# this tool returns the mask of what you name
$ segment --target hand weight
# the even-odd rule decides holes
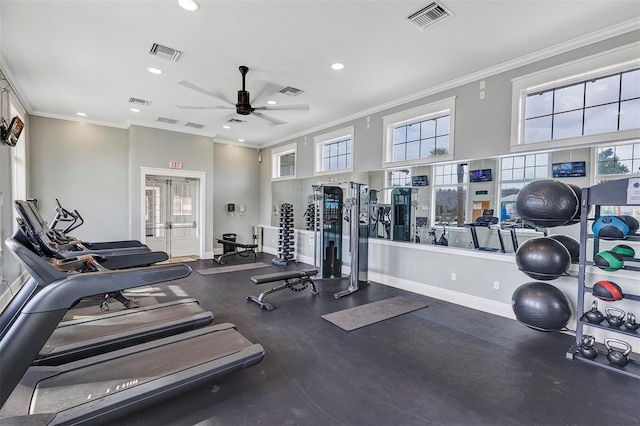
[[[632,349],[631,345],[623,341],[616,339],[605,339],[604,344],[608,351],[607,356],[609,363],[615,366],[620,367],[624,367],[629,363],[628,355],[631,353]],[[624,350],[614,347],[612,344],[618,345],[624,347]]]

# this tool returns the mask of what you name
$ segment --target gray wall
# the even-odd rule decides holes
[[[75,236],[91,241],[137,238],[141,238],[140,208],[141,186],[140,167],[168,169],[170,161],[182,161],[182,171],[205,172],[206,194],[205,206],[206,222],[205,251],[210,254],[214,248],[214,241],[224,233],[237,233],[239,241],[251,242],[251,226],[258,224],[260,212],[260,172],[256,149],[237,146],[214,144],[211,138],[137,126],[122,129],[41,117],[32,117],[29,128],[31,142],[29,150],[29,197],[37,198],[44,217],[49,220],[53,215],[56,197],[68,208],[77,209],[85,219],[85,225],[73,232]],[[226,214],[226,203],[246,206],[246,213],[242,216],[239,211],[233,216]]]
[[[260,218],[260,169],[258,161],[258,152],[254,149],[234,145],[214,144],[214,161],[213,165],[214,175],[213,209],[214,240],[221,238],[223,233],[237,233],[237,242],[252,243],[252,226],[258,226]],[[229,203],[235,204],[236,211],[232,214],[226,210]],[[244,214],[239,211],[243,204],[246,208]],[[222,247],[216,243],[215,247]]]
[[[56,197],[68,210],[77,209],[84,218],[86,224],[75,231],[75,236],[88,241],[113,240],[130,238],[129,225],[129,192],[128,153],[129,149],[128,134],[126,130],[77,122],[32,116],[29,127],[30,136],[28,169],[30,184],[27,193],[29,197],[37,199],[39,208],[44,218],[49,220],[53,217]]]

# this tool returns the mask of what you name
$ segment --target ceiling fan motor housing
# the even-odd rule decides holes
[[[238,93],[238,102],[236,106],[237,113],[243,115],[248,115],[252,113],[253,109],[250,104],[250,93],[244,90],[240,90]]]

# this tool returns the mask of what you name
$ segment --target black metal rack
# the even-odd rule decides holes
[[[294,258],[294,237],[293,220],[294,222],[293,213],[293,206],[288,203],[281,204],[280,215],[280,227],[278,235],[278,253],[279,257],[272,259],[272,263],[276,265],[283,266],[295,261]]]
[[[628,190],[631,179],[627,178],[602,183],[582,190],[581,209],[581,221],[578,284],[577,312],[585,312],[585,294],[592,293],[592,288],[586,285],[586,266],[594,265],[593,261],[587,259],[587,241],[593,241],[593,249],[592,258],[599,250],[600,240],[590,232],[589,223],[600,217],[601,213],[601,206],[617,206],[640,205],[640,201],[628,201]],[[584,333],[584,327],[590,327],[633,337],[640,337],[640,332],[610,326],[606,324],[595,324],[587,321],[583,315],[577,320],[576,333],[576,340],[566,354],[567,359],[574,359],[636,378],[640,378],[640,362],[629,358],[629,363],[624,367],[619,367],[609,364],[606,357],[606,351],[601,344],[595,345],[599,355],[593,360],[582,357],[579,351]],[[640,301],[640,284],[637,289],[624,288],[624,298],[628,300]],[[623,241],[640,241],[640,235],[630,235]],[[625,265],[624,270],[640,271],[640,267]],[[594,206],[594,217],[589,217],[590,206]]]

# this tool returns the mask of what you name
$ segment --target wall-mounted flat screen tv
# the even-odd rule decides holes
[[[424,175],[420,176],[412,176],[411,178],[412,182],[412,186],[428,186],[428,177],[427,175]]]
[[[552,172],[553,178],[580,177],[586,176],[586,161],[577,161],[579,162],[574,162],[552,163]]]
[[[487,182],[492,181],[492,170],[490,169],[479,169],[477,170],[472,170],[468,173],[470,173],[470,182]]]

